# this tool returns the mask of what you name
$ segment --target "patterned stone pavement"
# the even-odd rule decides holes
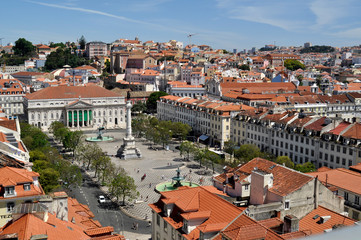
[[[149,148],[149,143],[142,141],[137,141],[136,144],[141,151],[143,157],[139,159],[123,160],[115,157],[111,157],[114,163],[124,168],[130,176],[134,178],[139,193],[139,197],[134,201],[123,208],[124,212],[133,217],[140,219],[151,219],[151,210],[147,204],[155,202],[159,199],[159,195],[154,191],[154,187],[161,182],[170,181],[172,177],[176,176],[176,169],[179,167],[181,171],[181,176],[186,177],[186,180],[190,180],[195,183],[199,183],[200,177],[203,177],[203,185],[212,185],[211,175],[203,176],[197,174],[198,169],[192,169],[191,173],[189,166],[197,163],[191,162],[183,162],[178,150],[173,151],[159,150],[154,150]],[[110,155],[115,155],[119,147],[122,143],[125,132],[118,131],[105,134],[105,135],[112,136],[116,139],[112,142],[102,142],[98,143],[100,147]],[[142,182],[141,178],[145,173],[146,175],[145,179]],[[105,192],[107,187],[102,187]]]

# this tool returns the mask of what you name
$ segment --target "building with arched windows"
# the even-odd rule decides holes
[[[43,130],[47,131],[53,121],[63,121],[64,125],[72,129],[95,129],[99,127],[104,127],[109,129],[120,128],[125,128],[125,100],[122,96],[98,86],[92,85],[87,86],[65,86],[49,87],[39,91],[26,95],[24,99],[24,107],[26,116],[29,124],[37,126]]]

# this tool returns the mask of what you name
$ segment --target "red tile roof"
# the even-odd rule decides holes
[[[313,177],[307,175],[288,168],[270,161],[260,158],[256,158],[236,168],[228,170],[228,173],[234,173],[243,178],[250,175],[255,168],[256,167],[263,172],[272,173],[274,179],[273,186],[268,190],[278,195],[283,196],[287,195],[297,190],[313,179]],[[220,180],[226,178],[218,176],[226,174],[223,173],[215,177]],[[288,181],[289,179],[293,179],[293,181]],[[271,169],[272,165],[274,167]]]
[[[94,85],[87,86],[65,86],[49,87],[33,93],[26,95],[26,98],[30,100],[47,99],[60,99],[77,98],[81,97],[82,98],[91,98],[114,97],[119,97],[119,95],[111,91],[105,89],[101,87]]]
[[[351,219],[336,212],[330,210],[322,206],[317,207],[319,208],[313,210],[300,220],[299,224],[299,228],[301,231],[305,231],[309,230],[314,234],[322,233],[327,229],[331,229],[336,226],[340,225],[347,226],[351,226],[355,224],[356,220]],[[321,218],[321,217],[325,217],[323,216],[328,216],[332,217],[328,220],[322,223]],[[317,214],[319,216],[316,218]]]
[[[361,195],[361,187],[360,189],[361,181],[361,173],[360,173],[342,168],[339,168],[335,169],[331,169],[328,171],[316,172],[306,173],[309,175],[314,177],[318,176],[318,179],[325,184],[326,184],[326,178],[327,180],[327,185],[331,186],[335,186],[341,189],[345,189],[346,190],[354,193],[358,195]]]
[[[183,235],[188,239],[199,239],[199,230],[210,231],[218,231],[228,223],[238,216],[242,211],[234,205],[201,187],[196,188],[183,188],[178,190],[166,192],[162,192],[160,200],[156,203],[148,205],[154,210],[159,213],[163,210],[164,199],[173,199],[169,201],[175,205],[171,214],[170,218],[164,217],[165,220],[177,228],[181,227],[183,224],[183,218],[180,214],[188,218],[197,217],[208,218],[187,235]]]
[[[337,127],[329,131],[329,133],[333,134],[338,135],[352,123],[346,122],[341,122]]]
[[[354,123],[353,126],[350,127],[347,131],[342,134],[342,136],[346,138],[361,139],[361,124],[359,123]]]

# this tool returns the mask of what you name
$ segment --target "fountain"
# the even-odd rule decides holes
[[[107,136],[103,136],[103,131],[106,129],[103,127],[99,127],[97,130],[97,136],[95,137],[90,137],[86,138],[86,141],[91,142],[109,141],[111,141],[115,139],[112,137]]]
[[[174,177],[172,177],[172,181],[170,182],[165,182],[157,184],[155,188],[155,191],[159,193],[160,192],[176,190],[180,187],[199,187],[200,185],[195,183],[191,181],[184,181],[185,179],[184,177],[180,176],[180,171],[179,166],[178,169],[176,171],[177,175]],[[175,180],[175,184],[174,182]]]
[[[172,178],[172,180],[176,181],[176,182],[173,186],[174,188],[178,188],[178,187],[182,186],[181,181],[184,180],[184,179],[185,178],[180,176],[180,170],[178,166],[178,169],[175,171],[177,172],[177,176]]]

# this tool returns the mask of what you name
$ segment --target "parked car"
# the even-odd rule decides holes
[[[98,198],[98,202],[101,203],[105,203],[106,201],[105,197],[102,195],[101,194]]]

